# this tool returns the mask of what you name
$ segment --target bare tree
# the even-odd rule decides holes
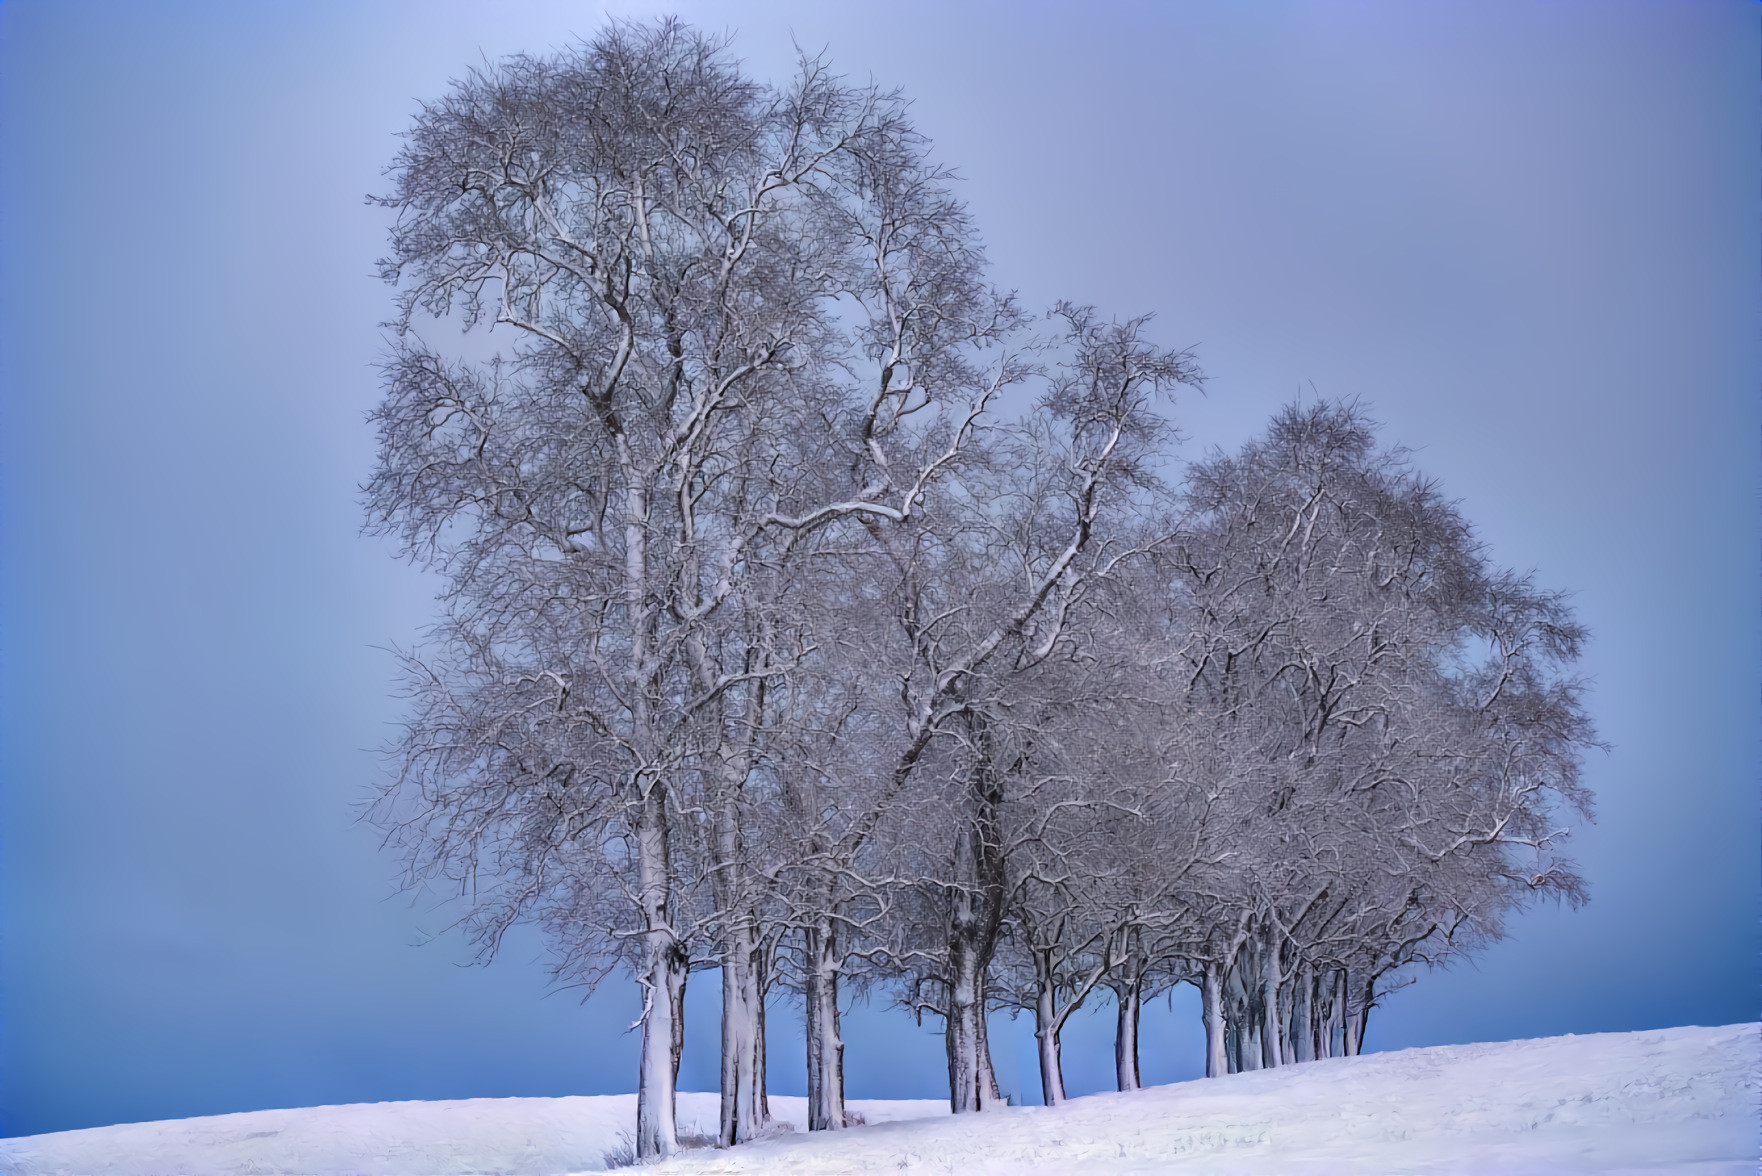
[[[402,659],[413,708],[375,815],[404,855],[409,884],[451,886],[483,959],[522,920],[547,931],[563,978],[589,987],[627,967],[642,990],[637,1154],[672,1152],[684,989],[691,969],[721,971],[721,1143],[750,1140],[766,1128],[765,999],[779,983],[802,998],[813,1129],[845,1125],[839,983],[902,982],[909,1005],[944,1019],[953,1110],[996,1100],[984,1016],[994,1003],[1035,1011],[1047,1101],[1062,1099],[1059,1029],[1099,986],[1118,997],[1118,1085],[1138,1085],[1136,1021],[1145,994],[1187,979],[1202,987],[1209,1074],[1357,1051],[1369,1009],[1410,964],[1443,961],[1499,937],[1508,913],[1541,895],[1583,898],[1555,813],[1587,806],[1577,759],[1593,738],[1569,667],[1585,637],[1562,598],[1490,563],[1459,514],[1348,406],[1287,410],[1260,441],[1190,469],[1187,523],[1174,524],[1157,471],[1173,436],[1163,407],[1174,387],[1202,381],[1191,355],[1148,343],[1144,325],[1061,304],[1044,334],[988,280],[975,228],[896,94],[845,84],[813,57],[781,88],[746,79],[720,42],[669,21],[622,25],[551,57],[517,56],[469,73],[415,118],[379,203],[397,213],[383,275],[398,288],[368,525],[446,579],[429,643]],[[998,402],[1016,386],[1040,390],[1029,412],[1003,421]]]
[[[1189,646],[1191,701],[1218,732],[1206,756],[1235,799],[1231,829],[1246,872],[1214,882],[1214,929],[1204,982],[1209,1047],[1229,1054],[1231,1068],[1258,1068],[1358,1049],[1380,979],[1415,961],[1436,962],[1500,936],[1507,913],[1543,895],[1582,900],[1582,883],[1559,849],[1559,808],[1589,813],[1578,758],[1594,741],[1575,680],[1563,673],[1584,640],[1563,599],[1489,563],[1463,518],[1396,452],[1377,450],[1370,422],[1353,406],[1324,404],[1280,413],[1264,440],[1194,467],[1188,485],[1199,517],[1180,561],[1195,635]]]
[[[925,870],[919,888],[932,893],[944,936],[938,945],[919,943],[912,953],[919,963],[914,1002],[945,1017],[953,1109],[977,1110],[999,1097],[984,1043],[987,975],[1003,922],[1007,882],[1005,814],[1011,781],[1022,775],[1023,755],[1003,715],[1009,684],[1058,651],[1088,594],[1143,550],[1115,520],[1131,517],[1170,432],[1159,403],[1179,384],[1197,384],[1201,378],[1190,354],[1157,349],[1142,338],[1143,321],[1104,323],[1084,308],[1062,307],[1063,355],[1050,369],[1035,415],[1003,438],[994,461],[967,474],[959,517],[941,526],[934,543],[886,548],[900,574],[899,623],[912,659],[901,693],[906,741],[896,765],[900,786],[929,750],[950,766],[942,796],[948,841],[941,866]]]
[[[950,655],[926,615],[908,549],[934,533],[927,504],[964,461],[999,392],[1034,370],[1019,352],[993,347],[1023,322],[1010,300],[987,288],[972,228],[894,95],[843,86],[814,58],[781,90],[744,79],[719,42],[665,22],[614,25],[591,41],[549,58],[518,56],[469,74],[417,117],[381,202],[398,213],[384,276],[399,286],[397,336],[377,414],[382,458],[367,495],[371,526],[449,578],[432,646],[407,664],[418,702],[378,815],[406,852],[412,882],[453,879],[486,955],[513,921],[534,919],[554,932],[566,967],[591,985],[619,962],[632,966],[644,993],[637,1152],[648,1157],[674,1148],[673,1097],[687,969],[713,961],[723,972],[723,1143],[749,1138],[764,1126],[763,1004],[782,928],[774,927],[784,862],[754,863],[787,841],[761,824],[784,813],[782,756],[806,745],[779,724],[808,717],[796,693],[816,648],[788,593],[822,531],[860,542],[907,586],[905,738],[871,797],[806,841],[813,876],[841,879],[928,744],[959,716],[968,678],[1021,641],[1024,626],[1066,607],[1105,489],[1149,430],[1148,397],[1191,367],[1072,313],[1070,337],[1087,358],[1047,410],[1066,424],[1073,528],[1057,550],[1033,554],[1028,590]],[[808,988],[811,1019],[836,1015],[837,898],[803,927],[820,975]],[[822,1099],[821,1126],[843,1123],[837,1096]],[[464,327],[451,352],[424,337]]]
[[[853,513],[904,517],[921,484],[874,481],[833,502],[811,498],[829,424],[845,413],[840,299],[873,283],[849,177],[873,154],[917,149],[898,98],[840,86],[816,59],[778,91],[744,79],[719,42],[666,22],[614,27],[553,58],[515,57],[469,74],[417,117],[381,202],[399,214],[384,275],[399,286],[398,336],[380,409],[381,465],[366,494],[374,527],[450,578],[435,652],[412,666],[412,679],[437,701],[418,711],[401,749],[404,770],[379,811],[409,852],[412,879],[453,876],[473,899],[469,921],[489,951],[510,921],[528,917],[574,925],[590,981],[616,958],[633,962],[644,996],[638,1154],[671,1151],[680,1006],[692,934],[717,937],[725,988],[724,1140],[743,1139],[762,1126],[762,951],[739,842],[768,679],[785,671],[787,637],[746,586],[807,532]],[[707,822],[696,875],[709,883],[713,920],[684,927],[677,822]],[[615,883],[634,918],[603,921],[598,938],[580,936],[579,901],[606,917],[605,888]],[[452,323],[492,337],[451,357],[422,337]],[[912,391],[885,387],[870,418],[898,417]]]

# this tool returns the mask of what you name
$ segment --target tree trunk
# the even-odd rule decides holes
[[[1314,978],[1310,965],[1306,961],[1298,966],[1292,997],[1291,1024],[1291,1041],[1296,1062],[1306,1062],[1315,1060],[1314,1044],[1315,1036],[1313,1029],[1314,1004],[1313,1000]]]
[[[677,1072],[673,1042],[676,1014],[670,991],[683,989],[684,968],[670,954],[651,959],[643,980],[646,992],[639,1074],[637,1141],[639,1156],[664,1156],[672,1154],[677,1148],[675,1098]]]
[[[964,936],[950,937],[950,985],[945,1040],[949,1064],[951,1109],[953,1113],[973,1112],[1004,1101],[998,1087],[989,1054],[985,1017],[986,997],[985,973],[995,936],[983,941],[983,951]]]
[[[1238,954],[1235,964],[1226,972],[1225,979],[1228,991],[1227,1017],[1234,1023],[1236,1045],[1235,1060],[1238,1073],[1256,1071],[1263,1067],[1260,1026],[1258,1020],[1261,1010],[1255,989],[1256,982],[1252,949],[1245,949]]]
[[[684,1044],[684,1001],[689,974],[685,952],[681,949],[678,967],[673,970],[669,980],[669,992],[671,1011],[671,1064],[672,1086],[676,1090]]]
[[[980,998],[978,1004],[980,1012],[977,1025],[978,1033],[978,1056],[980,1103],[981,1109],[1004,1105],[1006,1101],[999,1087],[989,1050],[988,1033],[988,1016],[985,1011],[987,990],[982,972],[981,979]]]
[[[1116,997],[1117,1016],[1115,1046],[1116,1084],[1120,1091],[1137,1090],[1141,1086],[1138,1053],[1138,1032],[1144,976],[1144,965],[1140,948],[1140,930],[1134,926],[1125,933],[1123,955],[1116,980],[1109,983]]]
[[[1360,1001],[1356,1007],[1348,1000],[1345,1011],[1344,1051],[1347,1056],[1359,1056],[1362,1045],[1362,1036],[1368,1011],[1368,1001]],[[1342,997],[1350,992],[1349,978],[1343,976],[1341,983]]]
[[[640,979],[644,992],[637,1117],[637,1151],[639,1158],[671,1155],[677,1148],[675,1090],[683,1036],[682,1006],[686,975],[686,956],[671,928],[670,885],[665,807],[658,786],[653,786],[640,802],[636,835],[640,892],[638,897],[645,928],[643,937],[644,967]]]
[[[1206,1077],[1218,1077],[1230,1072],[1225,1039],[1225,1020],[1222,1002],[1222,968],[1215,960],[1206,960],[1201,982],[1202,1014],[1206,1040]]]
[[[810,1131],[843,1129],[846,1125],[842,1067],[844,1045],[840,1036],[838,1002],[836,948],[833,929],[829,921],[822,921],[808,928],[806,935],[806,952],[808,967],[806,1002],[806,1031],[808,1094],[808,1126]]]
[[[1005,880],[997,813],[1003,792],[993,764],[990,734],[983,719],[970,714],[968,720],[981,753],[971,780],[969,821],[956,835],[953,877],[956,881],[948,933],[949,1000],[945,1043],[948,1051],[951,1109],[955,1114],[975,1111],[1002,1101],[989,1055],[986,1027],[986,979],[1001,924]]]
[[[714,812],[714,867],[711,872],[712,891],[721,938],[722,1000],[719,1145],[725,1147],[755,1139],[764,1127],[763,1003],[768,981],[747,872],[740,797],[750,770],[750,756],[725,746],[719,780],[723,800]],[[702,668],[706,661],[699,652],[692,660]]]
[[[1348,1056],[1346,1048],[1346,1035],[1348,979],[1345,969],[1337,969],[1334,973],[1333,993],[1331,999],[1330,1056],[1336,1057]]]
[[[772,957],[762,952],[760,973],[763,978],[758,990],[757,1011],[757,1030],[755,1042],[755,1066],[756,1080],[754,1086],[759,1122],[768,1126],[772,1121],[768,1103],[766,1049],[766,1006],[771,979]]]
[[[748,921],[743,920],[726,933],[722,965],[721,1103],[718,1144],[725,1147],[755,1139],[764,1127],[763,1004],[763,960]]]
[[[686,951],[673,932],[669,830],[665,785],[643,771],[637,773],[632,807],[637,861],[638,904],[643,928],[643,964],[639,983],[643,989],[642,1038],[639,1066],[636,1151],[639,1159],[668,1156],[677,1150],[675,1087],[683,1043],[683,998],[686,976]],[[632,627],[628,663],[632,736],[645,763],[652,763],[655,735],[648,700],[650,610],[647,556],[649,505],[645,486],[626,436],[618,432],[615,438],[619,466],[624,478],[624,597]]]
[[[1140,1090],[1141,1084],[1138,1050],[1138,1033],[1142,1000],[1142,977],[1137,977],[1130,983],[1116,990],[1118,1019],[1116,1029],[1115,1055],[1117,1088],[1121,1091]]]
[[[1255,986],[1254,953],[1250,945],[1240,952],[1234,965],[1226,975],[1230,988],[1229,1014],[1237,1021],[1238,1067],[1240,1072],[1257,1071],[1263,1067],[1263,1058],[1260,1046],[1261,1037],[1257,1018],[1260,1008]]]
[[[1368,1025],[1368,1016],[1374,1000],[1374,977],[1365,981],[1356,1008],[1349,1013],[1347,1024],[1348,1032],[1348,1053],[1352,1056],[1358,1056],[1362,1051],[1364,1040]]]
[[[1264,1062],[1267,1068],[1275,1068],[1288,1061],[1288,1039],[1280,1002],[1281,974],[1281,951],[1275,930],[1268,928],[1265,934],[1265,943],[1261,958],[1261,1001],[1264,1011],[1262,1041]]]
[[[1055,986],[1049,951],[1036,951],[1034,955],[1037,975],[1037,986],[1035,1012],[1037,1051],[1042,1083],[1043,1101],[1045,1106],[1057,1106],[1066,1101],[1062,1076]]]
[[[951,945],[949,1001],[945,1038],[949,1069],[951,1112],[957,1114],[980,1110],[978,1059],[978,981],[974,971],[972,954],[962,938],[957,937]]]

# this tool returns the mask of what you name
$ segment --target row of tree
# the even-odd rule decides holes
[[[896,94],[844,84],[814,57],[781,89],[746,79],[719,42],[666,22],[619,26],[551,58],[516,57],[469,74],[419,114],[389,175],[397,338],[386,363],[369,525],[446,578],[440,616],[425,647],[404,659],[412,710],[376,813],[417,886],[453,885],[486,959],[510,925],[537,922],[555,946],[560,974],[590,984],[627,969],[642,989],[637,1153],[669,1153],[688,973],[714,966],[722,977],[722,1143],[764,1131],[766,999],[789,991],[805,1015],[811,1128],[845,1126],[840,999],[874,985],[945,1025],[952,1108],[975,1111],[1000,1098],[985,1039],[987,1010],[1033,1013],[1047,1103],[1063,1099],[1058,1034],[1072,1012],[1103,986],[1117,997],[1119,1086],[1137,1086],[1137,1010],[1184,980],[1202,988],[1209,1074],[1355,1052],[1376,996],[1405,966],[1475,949],[1533,896],[1583,894],[1550,821],[1562,803],[1584,810],[1577,755],[1592,739],[1568,666],[1584,637],[1560,598],[1490,564],[1459,514],[1347,405],[1293,407],[1235,457],[1213,456],[1167,486],[1171,392],[1203,380],[1192,355],[1152,345],[1142,319],[1120,322],[1071,305],[1035,320],[989,284],[974,228]]]

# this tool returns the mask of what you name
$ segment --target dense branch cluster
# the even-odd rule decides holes
[[[1034,1014],[1047,1102],[1062,1100],[1058,1036],[1068,1016],[1100,988],[1117,998],[1119,1085],[1137,1086],[1137,1012],[1147,997],[1183,981],[1202,988],[1211,1074],[1355,1052],[1377,994],[1410,963],[1435,963],[1499,937],[1506,916],[1537,895],[1583,896],[1556,827],[1562,807],[1587,810],[1576,757],[1592,739],[1569,667],[1584,637],[1561,598],[1491,564],[1458,513],[1347,405],[1293,407],[1238,455],[1211,457],[1168,486],[1171,392],[1203,380],[1191,355],[1151,344],[1145,326],[1066,304],[1035,320],[988,284],[975,230],[896,94],[842,83],[815,57],[782,89],[745,79],[721,42],[666,23],[618,26],[551,58],[516,57],[471,73],[416,117],[380,202],[397,214],[384,274],[400,291],[367,500],[372,528],[446,578],[432,639],[403,659],[412,708],[376,813],[417,886],[451,886],[485,959],[516,922],[544,928],[564,977],[591,985],[624,969],[642,989],[638,1153],[671,1151],[685,984],[692,969],[721,970],[723,1143],[765,1130],[765,1007],[774,992],[794,993],[806,1021],[811,1126],[844,1127],[840,992],[873,985],[945,1026],[952,1107],[974,1111],[999,1098],[984,1034],[988,1009]]]

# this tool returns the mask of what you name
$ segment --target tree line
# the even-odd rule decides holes
[[[1154,343],[1148,323],[1065,303],[1038,317],[990,283],[977,230],[898,92],[848,84],[812,55],[782,87],[747,78],[722,42],[673,22],[616,24],[567,51],[486,63],[420,109],[376,201],[396,213],[382,275],[398,290],[366,503],[371,529],[444,578],[437,619],[424,645],[401,656],[410,711],[375,811],[413,886],[450,888],[484,959],[517,922],[543,928],[563,978],[588,985],[628,972],[642,991],[637,1154],[672,1152],[685,986],[693,969],[721,973],[721,1143],[764,1131],[767,998],[787,992],[805,1019],[810,1128],[845,1127],[840,1001],[871,988],[943,1026],[955,1112],[1001,1101],[986,1042],[986,1012],[1006,1008],[1033,1015],[1046,1103],[1064,1099],[1058,1040],[1069,1015],[1104,987],[1116,998],[1118,1086],[1138,1086],[1138,1010],[1176,983],[1201,989],[1208,1075],[1357,1053],[1370,1007],[1413,964],[1435,964],[1497,940],[1509,915],[1540,895],[1582,900],[1583,883],[1559,849],[1562,810],[1590,811],[1578,757],[1594,740],[1571,668],[1585,637],[1563,597],[1493,563],[1459,512],[1351,403],[1296,404],[1245,447],[1172,470],[1174,393],[1204,385],[1195,356]]]

